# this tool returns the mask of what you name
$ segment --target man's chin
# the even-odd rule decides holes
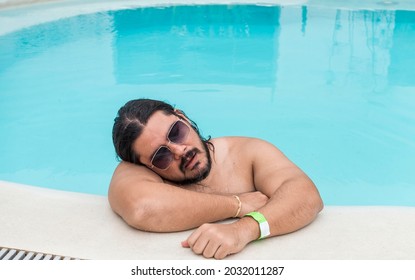
[[[209,174],[210,172],[211,167],[209,164],[202,169],[196,168],[198,169],[194,170],[190,171],[188,176],[185,175],[185,178],[180,180],[176,180],[172,181],[178,184],[183,185],[197,184],[198,183],[205,179]]]
[[[197,164],[193,169],[194,170],[188,171],[189,172],[184,171],[184,178],[183,178],[179,180],[170,180],[173,182],[177,184],[184,185],[196,184],[207,178],[211,170],[212,164],[212,162],[207,143],[206,143],[202,141],[203,146],[204,150],[204,154],[205,158],[201,157],[202,161],[198,163]]]

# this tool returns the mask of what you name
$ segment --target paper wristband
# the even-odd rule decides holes
[[[257,212],[251,212],[247,214],[244,216],[249,216],[253,218],[259,225],[260,231],[260,237],[257,239],[262,239],[269,235],[270,235],[270,228],[268,223],[266,219],[261,213]]]

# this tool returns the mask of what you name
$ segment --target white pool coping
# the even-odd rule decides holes
[[[211,1],[203,0],[143,0],[139,1],[135,0],[84,0],[0,0],[0,35],[8,33],[33,25],[78,15],[98,12],[151,6],[161,6],[203,4],[246,4],[269,5],[306,5],[312,7],[322,7],[352,9],[356,8],[372,10],[379,9],[394,9],[415,10],[415,1],[411,0],[402,0],[398,1],[386,0],[347,0],[343,1],[323,0],[215,0]]]
[[[86,259],[106,260],[123,259],[174,259],[178,260],[201,259],[189,250],[181,247],[180,242],[188,236],[191,231],[163,234],[142,232],[129,227],[116,215],[112,212],[105,196],[92,195],[54,190],[0,181],[0,246]],[[341,260],[354,259],[415,259],[415,239],[412,235],[415,231],[415,207],[388,207],[368,206],[354,207],[326,206],[316,221],[309,226],[294,233],[251,243],[243,252],[229,257],[229,259],[337,259]],[[109,1],[90,0],[85,2],[80,0],[46,1],[16,0],[0,0],[0,35],[5,34],[35,24],[86,13],[143,6],[206,3],[206,0],[175,0],[169,1],[155,0],[133,1],[129,0]],[[226,4],[237,3],[259,3],[263,5],[287,4],[296,5],[303,4],[319,6],[333,6],[335,1],[324,0],[314,1],[263,0],[259,1],[242,0],[236,1],[213,1]],[[381,8],[402,9],[415,10],[415,1],[404,0],[394,5],[387,5],[388,1]],[[346,1],[345,7],[357,5],[361,8],[371,8],[367,1]]]
[[[0,246],[93,260],[169,260],[199,260],[203,258],[194,254],[189,250],[181,247],[180,242],[189,235],[191,231],[172,233],[150,233],[136,230],[126,225],[110,208],[105,196],[92,195],[41,188],[8,182],[0,181]],[[326,206],[315,222],[305,228],[294,233],[251,243],[241,252],[228,258],[230,260],[258,259],[307,260],[415,260],[415,239],[413,235],[415,231],[415,207],[378,207],[374,206],[360,207]]]

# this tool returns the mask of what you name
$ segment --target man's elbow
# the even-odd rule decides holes
[[[308,201],[309,207],[314,214],[315,215],[316,215],[323,210],[324,206],[324,203],[316,186],[312,182],[312,187],[310,192],[308,196]]]
[[[313,200],[313,205],[316,212],[316,214],[317,214],[322,211],[324,207],[324,203],[320,195],[318,193],[315,197],[314,202]]]
[[[135,202],[128,206],[123,209],[120,215],[127,224],[132,227],[139,230],[146,231],[157,231],[155,224],[158,224],[154,221],[156,218],[154,214],[156,209],[148,203],[144,202]]]

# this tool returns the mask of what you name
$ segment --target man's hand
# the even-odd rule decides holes
[[[256,222],[252,219],[248,218],[244,218],[234,223],[228,224],[204,224],[192,233],[186,240],[182,242],[182,246],[186,248],[190,248],[195,254],[202,255],[207,258],[222,259],[229,255],[237,253],[244,249],[247,244],[253,240],[257,239],[259,235],[259,228]]]
[[[256,211],[262,207],[268,202],[269,198],[261,192],[257,191],[253,192],[244,193],[239,195],[238,195],[241,201],[242,205],[241,210],[238,216],[240,218],[241,218],[245,215],[253,211]]]
[[[182,242],[183,247],[192,249],[193,252],[197,254],[202,255],[207,258],[211,258],[222,259],[231,254],[239,253],[249,242],[258,238],[259,234],[258,224],[250,218],[245,218],[230,224],[213,224],[207,223],[202,225],[191,234],[188,239]],[[240,194],[238,195],[241,201],[242,206],[238,217],[242,218],[248,213],[256,210],[262,207],[268,202],[269,197],[258,191]]]

